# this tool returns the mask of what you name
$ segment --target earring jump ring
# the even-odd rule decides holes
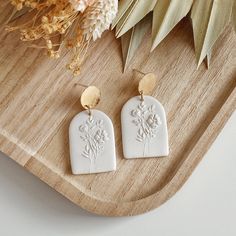
[[[139,91],[141,98],[142,103],[144,100],[144,95],[142,90],[140,91]]]
[[[86,105],[85,106],[86,110],[87,108],[88,114],[91,118],[92,114],[90,106]]]

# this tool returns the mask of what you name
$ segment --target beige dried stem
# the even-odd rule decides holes
[[[54,43],[55,39],[60,35],[64,35],[74,22],[77,18],[78,14],[67,0],[46,0],[42,1],[32,0],[15,0],[11,2],[22,12],[26,7],[32,9],[31,13],[29,20],[22,25],[18,25],[14,26],[10,25],[7,29],[8,31],[19,30],[21,34],[21,41],[28,41],[32,42],[34,47],[45,48],[47,51],[49,56],[53,58],[59,58],[58,43]],[[44,45],[37,45],[39,40],[45,42]],[[31,14],[34,13],[34,15]]]

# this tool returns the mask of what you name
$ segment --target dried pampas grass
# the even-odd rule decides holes
[[[72,47],[76,49],[74,56],[70,64],[67,65],[68,69],[72,70],[75,76],[80,73],[81,62],[82,63],[88,47],[90,41],[92,40],[94,41],[101,37],[101,36],[104,31],[109,29],[111,23],[115,17],[118,9],[118,2],[115,0],[95,0],[91,7],[87,7],[83,14],[82,14],[81,18],[79,22],[79,26],[77,29],[77,36],[73,38],[76,40],[71,40],[69,47]]]

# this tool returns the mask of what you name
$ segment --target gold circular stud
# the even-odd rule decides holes
[[[91,115],[91,113],[90,109],[93,109],[99,102],[101,97],[101,93],[99,89],[97,87],[93,86],[88,86],[83,92],[80,99],[82,107],[89,111],[89,115]]]
[[[138,89],[140,94],[143,96],[143,95],[147,95],[151,93],[154,89],[156,85],[156,77],[154,73],[149,73],[145,75],[144,76],[144,77],[140,80]]]

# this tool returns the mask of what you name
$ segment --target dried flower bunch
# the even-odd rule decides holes
[[[42,47],[46,49],[50,57],[55,58],[60,57],[61,46],[64,42],[67,48],[74,48],[74,52],[72,60],[68,65],[68,69],[72,71],[74,75],[78,75],[80,72],[80,68],[91,40],[95,41],[96,39],[101,37],[102,33],[106,30],[108,30],[118,10],[118,0],[10,0],[11,4],[15,6],[18,11],[29,8],[28,13],[33,15],[29,21],[22,25],[12,26],[8,26],[6,30],[10,31],[19,30],[21,34],[21,41],[30,41],[43,40],[44,42]],[[55,42],[59,36],[61,38],[59,42]]]

